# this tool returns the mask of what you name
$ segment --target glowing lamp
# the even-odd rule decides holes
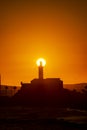
[[[43,58],[39,58],[36,63],[37,63],[37,66],[43,66],[43,68],[46,64],[46,62]]]

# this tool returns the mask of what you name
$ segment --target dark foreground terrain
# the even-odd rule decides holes
[[[0,130],[86,130],[87,128],[87,111],[82,110],[78,110],[66,108],[52,108],[44,107],[39,108],[21,107],[0,107]]]

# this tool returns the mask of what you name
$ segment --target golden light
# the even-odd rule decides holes
[[[39,65],[40,67],[41,62],[43,67],[44,66],[46,65],[46,60],[42,58],[39,58],[36,63],[38,67]]]

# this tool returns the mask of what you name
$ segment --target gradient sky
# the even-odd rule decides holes
[[[38,70],[36,64],[36,60],[40,57],[42,57],[46,59],[47,63],[45,68],[44,69],[44,77],[60,77],[64,82],[65,83],[74,83],[87,82],[87,1],[85,0],[0,0],[0,71],[2,78],[2,84],[15,85],[20,85],[20,81],[26,82],[30,82],[33,78],[37,78],[38,74],[37,75]]]

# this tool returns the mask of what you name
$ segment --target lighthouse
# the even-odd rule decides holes
[[[42,58],[40,58],[37,60],[38,72],[38,78],[39,80],[43,80],[43,71],[45,64],[46,66],[46,61]]]
[[[42,61],[40,61],[40,65],[38,67],[39,73],[38,71],[39,77],[38,76],[39,80],[43,80],[43,68]]]

